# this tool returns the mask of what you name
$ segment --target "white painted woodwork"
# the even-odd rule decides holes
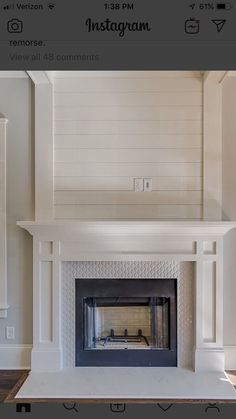
[[[138,193],[115,191],[117,192],[95,192],[91,193],[82,191],[78,192],[70,191],[57,191],[55,194],[55,214],[57,219],[64,218],[105,218],[114,218],[116,213],[118,218],[146,218],[147,215],[151,218],[184,218],[188,219],[201,218],[201,198],[202,194],[201,191],[168,191],[152,192],[151,197],[146,192]]]
[[[43,261],[40,268],[41,272],[40,281],[40,307],[46,318],[50,319],[48,322],[40,323],[40,342],[52,342],[52,312],[51,314],[52,306],[52,282],[53,278],[52,273],[52,261]]]
[[[201,106],[202,102],[202,94],[200,88],[198,92],[146,92],[140,92],[122,93],[118,92],[106,93],[61,93],[55,92],[55,103],[57,107],[66,106],[77,107],[82,104],[85,106],[152,106],[165,106],[163,107],[172,106]],[[200,80],[198,85],[201,85]]]
[[[89,163],[91,162],[95,163],[98,161],[102,163],[125,163],[141,162],[150,163],[162,163],[163,161],[176,163],[183,162],[202,162],[202,152],[200,148],[192,149],[185,148],[184,152],[180,149],[166,149],[138,149],[134,151],[131,149],[114,149],[110,150],[104,149],[93,149],[95,150],[84,149],[80,150],[76,149],[60,149],[55,151],[55,163],[59,162],[72,163]]]
[[[55,194],[56,196],[58,191],[64,191],[66,192],[72,190],[80,192],[81,191],[125,191],[133,191],[134,187],[134,179],[131,177],[83,177],[55,177]],[[173,177],[152,177],[152,191],[202,191],[202,177]]]
[[[97,191],[92,194],[86,191],[57,191],[55,194],[55,204],[58,205],[70,204],[75,205],[79,205],[81,201],[85,204],[99,205],[103,204],[112,205],[126,205],[128,204],[133,205],[137,204],[142,205],[154,204],[165,205],[173,204],[184,205],[201,205],[201,191],[165,191],[153,192],[150,197],[144,192],[134,194],[130,192],[116,191],[118,192],[105,192]]]
[[[94,78],[94,73],[99,78],[123,78],[127,79],[137,77],[137,73],[139,79],[142,78],[147,79],[147,77],[156,79],[157,75],[157,71],[137,71],[121,71],[100,71],[95,73],[94,71],[71,71],[68,70],[64,71],[54,71],[54,80],[58,79],[73,78],[83,77],[88,78]],[[204,72],[196,71],[174,71],[158,71],[158,77],[163,78],[171,78],[173,77],[196,78],[198,79],[204,76]]]
[[[38,84],[35,85],[35,219],[38,220],[53,219],[53,90],[52,85],[47,79],[47,84],[44,78],[42,84],[40,79]]]
[[[105,77],[96,78],[96,76],[92,78],[91,77],[86,79],[81,77],[64,79],[62,84],[60,79],[55,78],[55,88],[58,93],[83,93],[81,92],[90,93],[101,92],[105,93],[116,92],[114,93],[122,92],[152,92],[199,92],[199,79],[195,78],[186,78],[182,77],[177,78],[173,75],[172,77],[164,78],[165,77],[160,78],[158,73],[156,79],[145,77],[147,78],[139,78],[138,72],[134,73],[132,78],[114,77],[109,78],[105,76]]]
[[[204,323],[203,332],[203,338],[204,342],[216,342],[216,331],[215,327],[216,327],[215,321],[216,303],[216,281],[215,266],[215,262],[209,261],[205,261],[203,264],[203,303],[202,301],[203,306],[204,316],[206,320]]]
[[[27,71],[28,76],[29,76],[35,85],[37,85],[48,84],[50,81],[51,83],[51,72],[43,71]]]
[[[55,176],[88,176],[107,177],[111,176],[120,177],[154,177],[161,176],[165,177],[172,176],[180,176],[201,177],[202,173],[201,168],[202,168],[201,163],[194,163],[190,162],[184,163],[175,162],[167,163],[162,162],[162,163],[106,163],[102,162],[90,163],[83,163],[79,164],[73,163],[55,162]]]
[[[72,149],[76,150],[87,149],[108,149],[106,150],[115,149],[117,150],[122,149],[132,149],[136,152],[137,149],[179,149],[202,148],[202,135],[178,134],[167,134],[163,135],[151,134],[148,135],[132,134],[127,135],[123,134],[104,135],[99,134],[87,135],[80,134],[76,135],[65,135],[61,134],[59,135],[55,135],[55,149]]]
[[[195,332],[194,365],[195,371],[224,371],[223,326],[223,277],[222,273],[223,257],[222,239],[225,233],[236,227],[234,222],[198,222],[116,221],[105,221],[69,222],[62,222],[18,222],[18,225],[27,230],[34,238],[34,338],[32,356],[32,371],[54,371],[63,368],[62,360],[61,333],[61,262],[66,261],[121,260],[142,260],[191,261],[195,263]]]
[[[56,219],[113,218],[200,219],[202,215],[202,193],[191,195],[187,191],[202,191],[202,76],[199,72],[93,72],[93,76],[88,72],[71,72],[67,75],[63,72],[56,72],[54,76],[54,123],[55,131],[54,170],[55,210],[54,215]],[[134,191],[134,177],[153,177],[153,192],[138,196]],[[72,195],[65,193],[71,190],[77,191],[76,200],[72,199]],[[114,191],[123,191],[123,193],[114,198]],[[154,193],[159,190],[166,192],[165,195]],[[79,193],[86,190],[87,194]]]
[[[6,318],[7,316],[8,303],[7,302],[7,246],[6,223],[6,131],[7,119],[0,115],[0,318]]]
[[[61,121],[57,120],[55,124],[55,135],[69,135],[84,134],[93,135],[100,134],[104,135],[123,134],[127,135],[132,134],[142,134],[146,135],[153,134],[186,134],[197,135],[201,134],[201,121],[115,121]]]
[[[204,81],[204,94],[203,98],[204,102],[204,112],[203,127],[204,137],[203,160],[203,205],[204,209],[203,216],[204,220],[221,220],[222,204],[222,87],[221,80],[225,72],[210,71]]]
[[[166,107],[162,106],[158,107],[141,107],[143,106],[135,107],[116,107],[100,106],[102,107],[92,106],[88,107],[82,106],[76,107],[56,107],[55,112],[55,119],[62,121],[73,121],[77,120],[84,121],[104,121],[104,114],[106,117],[106,121],[127,121],[131,120],[133,121],[137,120],[146,121],[176,121],[180,120],[189,121],[187,120],[198,121],[202,120],[202,107],[200,106],[187,107],[181,106],[182,107],[176,106]]]
[[[0,369],[3,370],[21,370],[19,369],[26,370],[30,370],[31,366],[31,359],[32,345],[22,344],[11,344],[0,344]]]
[[[194,220],[192,219],[200,220],[202,216],[202,207],[199,205],[141,205],[134,204],[134,205],[99,205],[88,205],[85,204],[81,205],[55,205],[55,218],[58,219],[106,219],[152,219],[170,219]]]
[[[26,71],[0,71],[0,78],[11,78],[16,79],[27,78],[30,76],[28,76]]]

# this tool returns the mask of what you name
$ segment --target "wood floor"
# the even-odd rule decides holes
[[[29,372],[30,371],[22,370],[0,370],[0,403],[2,403],[6,401],[6,400],[16,388],[21,386],[27,377]]]
[[[29,371],[25,370],[0,370],[0,403],[18,403],[14,398],[17,393],[29,374]],[[227,374],[230,380],[236,389],[236,371],[227,371]],[[192,402],[196,403],[197,401],[190,401],[184,400],[172,400],[167,402],[177,403],[175,402],[182,403],[187,403]],[[198,401],[199,403],[204,403],[204,400]],[[114,403],[118,401],[106,401]],[[92,403],[96,403],[95,399]],[[157,400],[153,401],[153,402],[157,403]],[[28,403],[31,401],[27,401]],[[49,402],[49,400],[46,401]],[[136,401],[139,402],[141,401]]]

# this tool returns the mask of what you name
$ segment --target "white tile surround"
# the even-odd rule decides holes
[[[113,266],[104,264],[100,273],[114,274],[114,262],[138,262],[137,266],[142,266],[140,275],[150,275],[147,266],[154,267],[164,261],[167,268],[166,275],[171,273],[170,266],[175,267],[183,262],[191,262],[194,267],[194,323],[190,329],[194,329],[193,368],[196,372],[203,371],[224,371],[223,324],[223,235],[236,226],[234,223],[222,222],[189,222],[121,221],[41,222],[37,222],[21,222],[17,224],[30,232],[34,238],[34,278],[33,282],[34,292],[33,308],[34,312],[34,336],[32,356],[32,371],[58,371],[63,369],[63,344],[63,281],[67,281],[63,275],[63,262],[80,262],[76,264],[67,264],[67,266],[76,267],[75,274],[88,275],[88,265],[94,269],[90,273],[95,274],[95,267],[101,267],[102,262],[113,262]],[[73,355],[64,355],[64,361],[71,363]],[[181,334],[185,329],[182,325],[178,335],[181,343]],[[96,265],[92,264],[83,265],[82,262],[100,262]],[[186,362],[187,356],[180,355],[181,362]],[[179,354],[184,353],[185,349],[181,347]],[[142,265],[142,262],[149,262],[151,265]],[[123,268],[123,276],[129,273]],[[106,272],[107,265],[112,268]],[[130,269],[129,275],[133,274]]]
[[[194,336],[193,328],[194,304],[194,271],[192,262],[185,262],[179,263],[174,261],[170,262],[163,261],[159,262],[144,261],[110,261],[108,262],[104,261],[96,262],[62,262],[62,336],[63,358],[63,367],[67,368],[75,366],[75,278],[159,278],[177,278],[177,284],[178,340],[178,364],[180,367],[193,368],[193,358]]]

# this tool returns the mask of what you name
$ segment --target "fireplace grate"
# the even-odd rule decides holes
[[[150,345],[147,337],[143,335],[142,329],[139,329],[137,335],[129,335],[128,333],[128,329],[125,329],[124,334],[125,335],[115,335],[114,329],[111,329],[110,334],[109,336],[97,338],[99,342],[103,341],[103,345],[104,347],[108,345],[110,344],[108,343],[119,343],[127,345],[137,343],[144,343],[148,348]],[[125,350],[128,347],[124,347]]]

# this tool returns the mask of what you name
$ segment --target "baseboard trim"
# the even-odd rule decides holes
[[[31,363],[32,371],[43,372],[57,371],[61,370],[62,366],[62,351],[58,348],[47,349],[43,348],[32,349]]]
[[[224,346],[225,354],[225,369],[228,370],[236,370],[236,346]]]
[[[0,347],[0,369],[31,369],[31,357],[32,345],[3,345],[3,343]],[[236,370],[236,345],[234,346],[224,346],[225,358],[225,370]]]
[[[5,370],[12,369],[30,369],[31,367],[31,357],[32,345],[2,345],[4,344],[0,345],[0,369],[7,369]]]
[[[225,359],[224,349],[222,348],[197,348],[195,351],[195,361],[194,368],[195,372],[208,371],[218,371],[222,372],[224,371]]]

